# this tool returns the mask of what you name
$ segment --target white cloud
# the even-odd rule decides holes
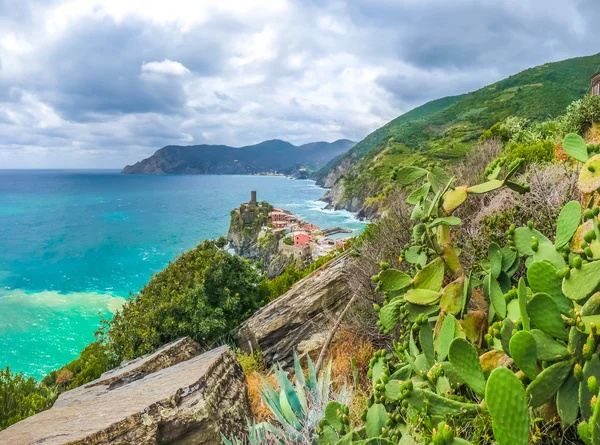
[[[538,0],[500,0],[483,4],[478,0],[437,0],[396,2],[387,0],[329,0],[317,1],[283,0],[69,0],[28,0],[25,8],[15,9],[11,0],[0,0],[0,162],[3,167],[118,167],[135,162],[167,144],[212,143],[243,145],[277,137],[296,143],[343,138],[359,139],[409,109],[433,98],[472,90],[535,64],[595,52],[600,46],[600,36],[595,32],[600,14],[592,7],[595,0],[548,0],[540,10]]]
[[[166,59],[160,62],[153,62],[143,63],[141,68],[142,72],[164,74],[166,75],[181,76],[191,73],[189,69],[179,62]]]

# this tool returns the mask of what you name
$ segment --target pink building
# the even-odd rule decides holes
[[[310,240],[310,235],[305,232],[299,231],[293,233],[293,238],[294,246],[297,247],[303,247],[309,244]]]

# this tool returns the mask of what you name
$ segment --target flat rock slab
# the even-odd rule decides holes
[[[183,339],[139,360],[125,364],[113,372],[105,374],[96,381],[63,394],[52,408],[22,421],[0,432],[0,443],[15,445],[35,444],[39,445],[162,444],[166,445],[221,444],[221,434],[228,436],[241,434],[250,415],[245,376],[230,349],[224,346],[169,366],[170,362],[178,357],[182,358],[198,348],[188,339]],[[160,362],[168,366],[159,370],[153,365]]]

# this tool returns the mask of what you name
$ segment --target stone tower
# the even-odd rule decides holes
[[[257,192],[253,190],[252,192],[251,190],[251,196],[249,204],[255,206],[257,203]]]

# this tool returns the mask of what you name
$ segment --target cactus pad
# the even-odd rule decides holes
[[[555,242],[555,248],[558,250],[567,245],[577,230],[581,219],[581,205],[576,201],[571,201],[562,208],[558,218]]]
[[[600,261],[595,261],[583,265],[580,269],[572,269],[570,273],[570,277],[563,280],[562,290],[565,296],[572,300],[577,301],[584,299],[594,293],[598,288],[600,284]]]
[[[531,380],[535,379],[538,375],[537,352],[537,345],[534,336],[528,331],[518,331],[510,340],[510,354],[518,368]]]
[[[428,414],[441,416],[450,415],[457,415],[461,414],[468,415],[473,415],[481,412],[481,407],[477,404],[460,402],[450,399],[427,390],[420,389],[415,387],[410,393],[407,398],[409,404],[419,411],[427,407]]]
[[[561,313],[567,314],[573,307],[573,303],[562,294],[562,279],[557,276],[557,269],[551,264],[547,262],[534,262],[529,267],[527,271],[527,279],[532,290],[536,293],[543,293],[547,294],[553,298],[557,304]]]
[[[446,359],[451,344],[454,339],[455,335],[456,323],[457,325],[456,319],[453,315],[449,314],[444,318],[440,329],[435,339],[435,350],[437,355],[438,361],[442,362]]]
[[[530,321],[529,316],[527,312],[527,306],[528,300],[527,295],[527,291],[524,278],[520,277],[518,284],[518,302],[520,310],[522,322],[523,322],[523,327],[526,331],[530,329]]]
[[[382,428],[386,426],[387,414],[385,407],[382,404],[376,403],[371,406],[368,410],[366,419],[365,428],[367,435],[370,438],[381,436]]]
[[[466,200],[468,195],[466,186],[461,186],[447,192],[446,193],[443,198],[443,209],[446,214],[450,214],[457,208]]]
[[[510,348],[509,346],[511,338],[515,329],[515,325],[510,316],[503,321],[502,325],[501,334],[501,338],[500,338],[503,351],[508,355],[510,355]]]
[[[552,338],[552,337],[537,329],[530,330],[530,332],[536,340],[537,350],[537,357],[538,361],[543,361],[554,362],[563,360],[571,355],[570,351],[563,345]]]
[[[442,287],[444,276],[444,263],[441,258],[437,258],[421,269],[415,276],[413,280],[414,287],[418,289],[426,289],[438,292]]]
[[[390,292],[391,291],[399,291],[404,289],[411,285],[412,281],[412,277],[398,270],[394,269],[388,269],[382,270],[379,274],[379,278],[381,285],[382,291]]]
[[[530,407],[535,407],[540,406],[550,400],[558,391],[572,370],[574,361],[570,360],[566,360],[554,364],[545,369],[531,382],[526,391]]]
[[[579,413],[578,396],[578,383],[573,374],[571,372],[557,393],[556,402],[557,410],[564,426],[569,426],[576,422]]]
[[[491,180],[484,183],[480,184],[467,188],[467,193],[478,194],[487,193],[494,190],[498,189],[504,185],[503,181],[497,180]]]
[[[404,294],[404,299],[408,302],[418,305],[430,305],[435,303],[441,298],[441,293],[436,291],[425,289],[410,289]]]
[[[460,379],[478,394],[484,396],[486,383],[477,352],[474,347],[468,341],[461,338],[456,338],[451,344],[449,350],[449,360]]]
[[[442,291],[440,303],[441,310],[445,313],[457,314],[463,309],[463,294],[465,286],[464,281],[464,276],[446,285]]]
[[[433,335],[433,330],[430,323],[426,323],[420,327],[419,334],[419,341],[423,352],[430,366],[432,366],[435,362],[434,342]]]
[[[422,178],[427,174],[427,170],[418,167],[412,166],[406,166],[399,169],[396,175],[398,183],[402,186],[405,186],[413,183]]]
[[[400,317],[400,311],[404,302],[401,297],[393,300],[386,305],[382,307],[379,313],[379,318],[381,326],[384,331],[389,331],[393,329],[397,324]]]
[[[484,286],[484,290],[487,289],[488,297],[491,303],[496,314],[502,319],[506,317],[506,302],[504,298],[504,293],[503,293],[497,280],[490,274],[488,274],[485,279],[487,282],[487,286]]]
[[[564,259],[562,255],[558,252],[556,250],[553,245],[545,244],[540,244],[537,251],[533,253],[532,257],[533,261],[538,262],[545,261],[549,262],[553,265],[560,270],[564,269],[566,264]]]
[[[500,248],[496,243],[491,243],[488,248],[488,257],[490,265],[490,271],[494,278],[498,278],[502,269],[502,253]]]
[[[568,333],[564,325],[559,308],[555,301],[548,294],[538,293],[529,302],[527,306],[527,312],[531,320],[536,327],[547,334],[561,340],[568,340]]]
[[[566,153],[577,160],[581,162],[586,162],[588,158],[587,146],[583,138],[577,134],[571,133],[566,136],[563,141],[563,146]]]
[[[499,367],[491,373],[486,387],[485,400],[489,411],[492,417],[494,435],[498,445],[527,445],[529,429],[529,414],[525,390],[520,380],[507,368]]]
[[[592,415],[593,411],[590,405],[593,395],[588,388],[587,382],[589,378],[593,376],[597,379],[600,379],[600,360],[597,354],[593,354],[590,360],[586,362],[583,368],[583,377],[579,387],[579,405],[583,418],[588,418]]]
[[[578,186],[581,192],[586,193],[592,193],[600,187],[600,155],[595,155],[587,161],[583,167],[580,171],[578,182]]]
[[[336,401],[331,401],[326,405],[325,412],[325,418],[330,426],[332,426],[337,432],[343,433],[345,429],[346,424],[342,421],[341,416],[344,412],[344,405]]]
[[[553,245],[548,238],[538,231],[532,228],[526,227],[521,227],[516,229],[512,238],[517,251],[522,255],[532,256],[534,252],[531,246],[532,244],[532,237],[536,238],[540,246],[542,245],[546,245],[550,246],[554,249]]]
[[[423,185],[416,189],[410,194],[406,200],[407,203],[411,205],[415,205],[425,198],[428,194],[431,187],[429,183],[424,183]]]

